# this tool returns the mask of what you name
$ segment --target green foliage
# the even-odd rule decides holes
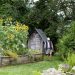
[[[17,59],[18,57],[17,53],[15,52],[10,51],[12,50],[6,50],[2,53],[4,53],[4,55],[12,57],[13,59]]]
[[[32,27],[35,28],[35,27],[40,28],[44,30],[46,30],[46,32],[48,31],[51,33],[47,33],[49,37],[50,36],[56,36],[51,34],[56,34],[56,30],[58,26],[59,27],[58,23],[63,22],[63,23],[67,23],[69,19],[70,20],[74,20],[75,18],[75,11],[74,11],[75,9],[74,0],[71,1],[67,0],[66,1],[64,0],[65,1],[59,0],[38,0],[35,4],[35,1],[34,3],[33,0],[1,0],[0,3],[0,16],[6,17],[7,16],[11,16],[20,21],[23,23],[24,23],[28,24],[31,29]],[[30,7],[30,9],[28,5],[31,5],[35,7]],[[60,26],[62,27],[63,28],[65,24]],[[33,2],[30,3],[28,2],[31,1]],[[53,31],[53,33],[51,32],[49,31]]]
[[[54,61],[58,60],[63,61],[60,54],[58,53],[56,53],[52,56],[50,56],[44,55],[44,59],[42,60],[50,61]]]
[[[42,50],[35,50],[29,49],[27,53],[28,57],[29,55],[30,61],[33,61],[31,62],[36,61],[42,60]]]
[[[13,26],[4,26],[0,25],[0,35],[1,33],[0,38],[0,48],[1,50],[0,51],[7,50],[11,50],[17,52],[17,54],[22,54],[20,55],[25,54],[27,53],[27,49],[25,48],[27,48],[27,44],[28,32],[28,26],[21,24],[17,22],[16,21],[15,26],[11,25]],[[9,22],[5,24],[6,25],[10,24],[9,23]]]
[[[51,37],[54,42],[55,43],[58,37],[57,33],[56,32],[59,28],[61,33],[59,34],[62,35],[63,30],[64,32],[64,28],[65,24],[67,24],[69,20],[75,20],[75,11],[74,11],[75,9],[74,0],[72,0],[72,2],[68,0],[64,1],[66,0],[61,1],[63,0],[39,0],[36,2],[32,2],[35,0],[1,0],[0,3],[0,16],[4,17],[4,18],[8,16],[11,16],[15,18],[13,19],[16,19],[22,23],[25,23],[29,25],[30,29],[29,32],[30,30],[30,34],[32,30],[33,33],[32,27],[34,30],[35,26],[36,28],[40,28],[44,30],[47,36]],[[32,5],[33,7],[30,6]]]
[[[28,24],[30,29],[29,28],[30,35],[33,32],[34,28],[39,28],[43,29],[43,30],[46,34],[49,38],[50,37],[54,44],[56,44],[58,38],[57,31],[58,29],[60,33],[59,36],[62,36],[63,32],[64,34],[65,27],[63,27],[69,24],[70,24],[71,21],[75,20],[75,6],[74,2],[75,4],[74,0],[70,1],[71,0],[39,0],[36,2],[32,2],[35,0],[1,0],[0,3],[0,16],[2,16],[4,18],[8,16],[12,16],[14,19],[15,21],[15,19],[22,23],[24,23]],[[69,43],[70,47],[74,48],[75,47],[74,43],[75,45],[75,42],[72,38],[70,45]],[[65,49],[67,48],[64,46],[62,47],[61,45],[63,51],[65,47]],[[32,1],[31,3],[28,1]],[[66,40],[68,38],[67,36]],[[32,5],[33,7],[30,6]],[[70,36],[72,35],[67,35]],[[59,46],[60,48],[60,43]],[[12,25],[14,25],[13,23]],[[65,34],[64,36],[66,36]],[[61,48],[59,49],[61,50]],[[64,50],[66,51],[68,50],[66,50]]]
[[[29,49],[28,51],[29,55],[38,54],[42,54],[42,50],[35,50]]]
[[[59,44],[58,42],[57,46],[59,50],[59,52],[63,59],[66,57],[69,50],[69,48],[67,46],[69,42],[68,36],[69,36],[68,34],[67,36],[63,36],[63,38],[59,40]]]
[[[75,50],[75,22],[72,22],[69,29],[68,28],[68,32],[65,32],[62,38],[58,40],[60,41],[58,43],[57,46],[59,50],[59,52],[63,58],[66,58],[69,51],[71,51]]]
[[[61,54],[57,52],[53,55],[55,56],[52,56],[52,60],[58,60],[63,61],[61,57]]]
[[[43,60],[48,61],[50,61],[52,58],[49,56],[47,56],[45,55]]]
[[[41,72],[35,71],[34,70],[33,75],[41,75]]]
[[[1,0],[0,3],[0,16],[2,17],[6,17],[11,16],[17,19],[20,19],[21,21],[22,17],[23,16],[27,13],[25,12],[28,12],[28,10],[26,6],[28,1],[29,0]]]
[[[75,64],[75,59],[74,61],[75,57],[75,53],[73,51],[72,53],[68,53],[67,60],[66,58],[66,63],[70,65],[72,68]]]

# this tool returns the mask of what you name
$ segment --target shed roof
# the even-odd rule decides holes
[[[40,36],[45,43],[47,41],[47,37],[44,32],[40,29],[35,29]]]

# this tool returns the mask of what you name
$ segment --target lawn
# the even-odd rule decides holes
[[[33,75],[33,72],[36,71],[40,71],[43,72],[41,71],[49,68],[52,67],[57,67],[59,63],[62,63],[59,61],[42,61],[40,62],[32,63],[20,65],[10,66],[0,68],[0,75]]]

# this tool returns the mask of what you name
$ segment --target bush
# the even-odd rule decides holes
[[[9,22],[7,22],[7,20],[5,22],[5,26],[2,26],[2,24],[3,20],[1,18],[0,23],[1,21],[0,26],[0,46],[1,52],[4,50],[11,50],[15,52],[20,55],[28,53],[27,52],[27,48],[26,50],[27,46],[27,42],[28,34],[28,28],[29,30],[28,26],[25,25],[18,22],[14,22],[16,23],[13,25],[8,26],[8,23],[9,23],[13,24],[14,23],[11,23],[11,20],[10,18],[7,19],[10,19],[10,20],[8,20]]]
[[[70,26],[71,26],[68,30],[68,32],[65,32],[62,38],[60,38],[58,44],[57,45],[59,52],[61,55],[63,59],[67,57],[69,51],[72,50],[72,51],[75,50],[75,22],[72,22]]]
[[[66,61],[67,65],[68,63],[71,67],[74,66],[75,66],[75,59],[74,61],[75,57],[75,53],[71,52],[73,53],[68,53],[68,54]]]

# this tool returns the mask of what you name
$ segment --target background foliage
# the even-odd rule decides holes
[[[59,51],[64,57],[68,54],[69,50],[71,52],[75,50],[75,22],[73,22],[72,21],[71,26],[68,30],[69,31],[65,32],[63,36],[61,37],[63,38],[60,38],[57,46],[59,50]]]
[[[72,36],[67,33],[66,32],[66,36],[65,34],[63,38],[64,31],[65,33],[69,28],[66,29],[66,27],[70,27],[71,25],[69,24],[73,21],[75,21],[75,0],[39,0],[36,2],[33,0],[1,0],[0,3],[0,17],[3,17],[4,19],[9,16],[12,16],[14,20],[13,19],[13,23],[14,23],[15,20],[19,21],[20,23],[24,24],[24,23],[29,26],[29,34],[31,34],[34,30],[34,28],[39,28],[43,30],[46,34],[49,38],[50,37],[53,42],[54,46],[55,46],[55,45],[60,38],[63,37],[62,41],[63,40],[67,39],[66,41],[70,40],[71,41],[70,38],[67,37]],[[73,43],[75,42],[73,42],[69,43],[74,46],[72,47],[75,47]],[[64,48],[67,49],[66,44]],[[6,25],[5,23],[4,25]],[[15,25],[13,24],[11,24],[13,25]],[[55,48],[56,50],[56,47]]]

